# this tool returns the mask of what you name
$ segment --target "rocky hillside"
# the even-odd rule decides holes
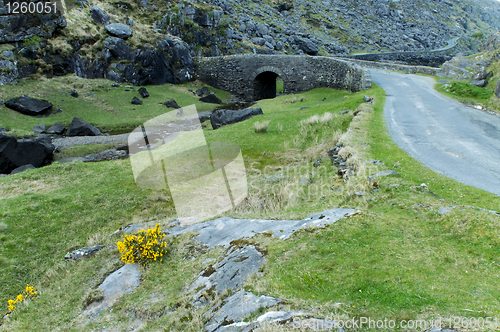
[[[462,51],[476,51],[483,37],[500,28],[500,3],[492,0],[413,0],[409,1],[389,0],[336,0],[314,1],[231,0],[183,1],[135,0],[131,1],[67,0],[60,5],[56,13],[44,14],[9,14],[7,2],[0,2],[0,84],[5,84],[18,78],[33,74],[51,76],[72,73],[89,78],[99,77],[141,85],[145,84],[178,83],[194,79],[194,57],[249,53],[275,53],[321,55],[342,55],[359,52],[416,51],[444,47],[451,38],[460,37],[459,44]]]

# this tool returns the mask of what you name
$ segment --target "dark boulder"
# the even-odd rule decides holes
[[[31,98],[26,96],[15,98],[9,100],[5,102],[5,106],[26,115],[36,116],[40,115],[44,115],[49,114],[53,104],[45,100],[39,100]]]
[[[207,103],[222,104],[222,102],[219,98],[214,95],[216,94],[210,94],[206,96],[199,99],[199,101]]]
[[[68,136],[96,136],[101,134],[100,130],[87,122],[77,117],[75,117],[70,124],[68,130]]]
[[[208,120],[210,120],[211,116],[213,112],[214,111],[207,111],[203,112],[199,112],[198,115],[198,116],[200,120],[200,123],[202,123]]]
[[[309,39],[307,38],[303,38],[295,36],[294,35],[294,40],[296,45],[305,53],[309,55],[318,55],[319,51],[317,46]]]
[[[487,78],[488,74],[484,68],[475,73],[472,78],[473,81],[478,81],[485,80]]]
[[[34,125],[34,128],[33,126],[32,131],[38,134],[46,133],[47,129],[45,124],[37,124],[39,125]]]
[[[10,173],[11,175],[23,172],[26,170],[30,169],[34,169],[37,168],[30,164],[28,164],[16,168]]]
[[[139,98],[135,97],[134,96],[131,102],[131,104],[138,105],[142,105],[143,103]]]
[[[210,93],[210,92],[208,88],[206,87],[202,87],[201,89],[197,89],[196,92],[197,95],[201,97],[202,96],[211,94]]]
[[[487,82],[487,80],[483,79],[481,80],[472,80],[470,84],[471,85],[475,86],[482,87],[486,86]]]
[[[240,122],[245,120],[253,116],[258,115],[262,115],[263,113],[262,109],[259,107],[257,108],[249,108],[241,110],[217,110],[212,113],[210,119],[213,129],[217,129],[222,126],[226,125]]]
[[[30,164],[37,168],[51,163],[53,158],[54,145],[38,139],[29,139],[16,141],[16,139],[10,136],[0,133],[0,173],[9,174],[14,170],[19,167]]]
[[[176,109],[180,108],[180,107],[173,98],[172,100],[171,98],[171,100],[164,102],[164,105],[169,108],[173,108]]]
[[[110,17],[100,8],[96,6],[95,6],[90,9],[91,18],[96,22],[99,24],[106,26],[106,25],[110,24]]]
[[[127,59],[130,53],[130,48],[123,39],[122,39],[115,37],[107,37],[104,41],[104,47],[110,51],[113,56],[120,59]]]
[[[130,26],[124,24],[118,23],[114,23],[105,26],[106,31],[111,35],[119,38],[126,39],[127,39],[132,36],[132,31],[130,27]]]
[[[149,94],[147,90],[145,89],[147,88],[141,87],[138,91],[142,98],[146,98],[149,97]]]
[[[56,123],[50,127],[47,131],[48,134],[55,134],[60,135],[64,133],[65,129],[65,128],[62,124],[58,123]]]
[[[75,97],[73,98],[77,98],[79,96],[77,91],[74,90],[70,92],[70,96]]]
[[[0,44],[22,41],[25,39],[37,36],[44,38],[51,38],[55,31],[66,27],[66,22],[62,14],[59,10],[53,14],[14,14],[6,15],[7,8],[3,5],[8,2],[3,0],[0,10],[1,15],[0,18]]]

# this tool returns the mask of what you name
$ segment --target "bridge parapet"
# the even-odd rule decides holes
[[[275,90],[275,78],[280,77],[284,82],[284,94],[292,94],[310,90],[319,87],[328,87],[353,91],[360,91],[367,88],[371,85],[370,78],[366,71],[351,63],[330,57],[314,56],[266,55],[236,55],[219,57],[201,58],[197,59],[196,63],[198,79],[212,86],[232,93],[244,100],[251,101],[270,97],[265,94],[265,90]]]

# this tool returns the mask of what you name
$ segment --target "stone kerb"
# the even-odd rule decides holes
[[[421,66],[404,65],[379,62],[375,62],[371,61],[354,59],[350,58],[345,58],[345,61],[350,62],[365,68],[370,68],[379,69],[400,71],[405,73],[412,74],[418,73],[436,76],[442,72],[442,69],[440,68]]]

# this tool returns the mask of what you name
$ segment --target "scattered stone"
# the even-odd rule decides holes
[[[141,87],[138,91],[139,93],[142,98],[146,98],[149,97],[149,94],[147,90],[145,89],[147,88]]]
[[[308,178],[304,178],[302,179],[301,179],[299,183],[300,185],[304,185],[308,183],[313,183],[312,179]]]
[[[30,164],[37,168],[51,163],[53,158],[53,153],[55,149],[55,146],[41,139],[35,139],[17,140],[11,136],[0,133],[0,173],[5,174],[9,174],[14,170],[19,167]]]
[[[370,161],[366,161],[366,163],[370,164],[379,165],[384,165],[384,163],[379,160],[374,160]]]
[[[356,194],[354,195],[361,196],[362,196],[366,194],[366,192],[364,191],[359,191],[354,193]]]
[[[191,231],[200,233],[194,239],[211,248],[219,245],[228,247],[231,241],[246,238],[250,238],[257,234],[267,232],[272,232],[273,236],[282,239],[287,239],[298,230],[313,226],[317,228],[323,228],[327,225],[331,224],[342,218],[350,216],[357,212],[352,209],[343,209],[339,208],[324,211],[299,221],[295,220],[274,220],[252,219],[236,219],[228,217],[224,217],[208,221],[186,226],[179,225],[179,222],[173,222],[169,225],[173,226],[164,232],[174,236]]]
[[[458,332],[458,331],[453,329],[447,328],[434,327],[430,329],[425,331],[426,332]]]
[[[132,32],[131,28],[127,25],[120,23],[115,23],[104,26],[106,30],[110,35],[123,39],[127,39],[132,36]]]
[[[173,99],[170,100],[163,103],[166,107],[171,108],[177,109],[181,107],[176,103],[177,102]]]
[[[382,176],[396,175],[399,174],[395,171],[389,170],[384,171],[378,172],[368,177],[371,182],[375,177]]]
[[[210,93],[209,89],[206,87],[202,87],[201,89],[197,89],[195,93],[200,97],[207,95],[211,94]]]
[[[420,184],[422,185],[416,186],[412,186],[411,189],[419,191],[429,191],[429,190],[428,186],[424,183]]]
[[[111,306],[120,298],[125,294],[131,294],[140,284],[141,273],[140,272],[137,265],[131,264],[125,264],[124,266],[111,274],[110,274],[98,288],[103,292],[103,301],[91,303],[84,312],[85,315],[93,317],[100,312]]]
[[[177,118],[178,117],[181,117],[183,114],[184,113],[182,108],[179,108],[176,113]]]
[[[88,257],[92,256],[98,251],[106,247],[107,246],[101,245],[95,245],[97,246],[86,247],[75,250],[73,252],[69,252],[63,257],[67,260],[71,260],[70,259],[74,260],[78,260],[84,257]]]
[[[34,125],[34,128],[33,126],[32,131],[38,134],[46,133],[47,129],[45,124],[36,124],[38,125]]]
[[[128,157],[128,155],[127,151],[122,150],[118,150],[115,148],[111,149],[109,149],[98,153],[87,155],[83,157],[82,161],[87,162],[97,162],[115,160],[120,159],[124,159]]]
[[[110,23],[110,17],[100,8],[96,6],[95,6],[90,9],[91,18],[96,22],[99,24],[106,26],[107,25]]]
[[[77,98],[79,96],[77,91],[75,90],[74,90],[70,92],[70,96]]]
[[[455,206],[447,207],[442,208],[438,210],[438,214],[443,215],[447,214],[449,212],[458,206],[456,204]]]
[[[203,112],[199,112],[198,115],[198,116],[200,120],[200,123],[202,123],[208,120],[210,120],[211,116],[213,112],[214,111],[207,111]]]
[[[210,119],[212,126],[214,130],[219,128],[219,127],[231,124],[240,122],[257,115],[262,115],[263,113],[262,109],[260,107],[256,108],[249,108],[241,110],[217,110],[212,113]]]
[[[440,83],[450,83],[450,81],[446,79],[441,79],[437,82]]]
[[[131,104],[138,105],[142,105],[143,103],[140,99],[134,96],[131,102]]]
[[[101,134],[100,130],[87,122],[77,117],[75,117],[70,124],[68,130],[68,136],[97,136]]]
[[[112,82],[111,87],[119,87],[121,86],[117,83],[113,83]]]
[[[318,159],[318,160],[314,162],[313,167],[319,167],[322,161],[322,158]]]
[[[39,100],[35,99],[25,96],[15,98],[11,99],[5,102],[5,106],[23,114],[32,116],[45,115],[51,110],[53,104],[45,100]]]
[[[199,101],[207,103],[220,104],[222,104],[222,102],[219,98],[214,95],[216,94],[210,94],[208,95],[203,97],[199,99]]]
[[[210,332],[216,331],[219,327],[236,322],[241,322],[242,319],[262,308],[271,307],[284,301],[280,299],[262,295],[259,297],[249,292],[245,292],[244,290],[240,290],[225,300],[225,304],[215,313],[211,310],[206,313],[204,317],[211,317],[205,326],[206,330]]]
[[[325,96],[325,98],[317,100],[317,102],[321,102],[326,100],[327,99]]]
[[[349,110],[345,110],[340,113],[341,115],[346,114],[350,112]]]
[[[365,103],[369,103],[373,101],[373,98],[368,96],[364,95],[364,99],[363,97]]]
[[[64,133],[65,129],[65,128],[62,124],[58,123],[56,123],[50,127],[47,131],[48,134],[55,134],[60,135]]]
[[[234,291],[240,289],[251,274],[258,272],[260,267],[264,264],[265,259],[261,253],[252,245],[246,245],[242,248],[232,247],[228,250],[229,254],[221,261],[206,268],[197,278],[191,286],[191,290],[199,289],[194,297],[195,301],[199,301],[204,304],[210,298],[203,298],[207,291],[214,291],[218,296],[226,289]]]
[[[11,175],[23,172],[26,170],[30,169],[34,169],[37,168],[30,164],[28,164],[19,167],[15,169],[10,173]]]
[[[500,78],[497,83],[495,91],[495,95],[499,98],[500,98]]]
[[[401,185],[399,184],[395,183],[397,184],[392,184],[388,186],[390,187],[398,187]]]
[[[472,80],[470,84],[471,85],[475,86],[482,87],[486,86],[487,82],[488,81],[484,79],[482,80]]]

